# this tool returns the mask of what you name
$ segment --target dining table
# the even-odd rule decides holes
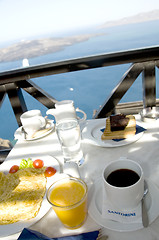
[[[51,238],[63,236],[76,235],[86,232],[89,232],[102,229],[109,240],[132,240],[136,239],[140,240],[152,240],[159,239],[159,119],[152,119],[145,122],[141,120],[140,114],[135,115],[138,126],[142,127],[142,132],[140,132],[138,137],[128,142],[122,142],[122,140],[117,142],[103,143],[100,138],[100,134],[106,123],[106,118],[96,119],[87,119],[81,126],[81,147],[83,151],[84,161],[77,167],[80,173],[80,177],[88,184],[88,215],[86,221],[80,228],[72,230],[65,228],[59,220],[51,206],[43,217],[28,227],[28,228],[42,233]],[[153,212],[148,227],[143,227],[142,222],[134,228],[134,223],[114,224],[114,221],[100,220],[101,216],[96,216],[94,209],[90,206],[96,186],[102,197],[102,174],[106,165],[111,162],[122,158],[126,158],[135,161],[140,164],[143,170],[145,179],[148,181],[153,189],[149,194],[150,203],[148,207],[149,215]],[[43,156],[50,156],[56,159],[59,165],[59,174],[63,174],[64,159],[63,159],[61,147],[54,127],[51,132],[43,137],[33,140],[27,141],[23,138],[19,138],[2,165],[7,162],[30,157],[31,156],[42,159]],[[23,229],[12,234],[8,229],[8,233],[0,235],[0,240],[14,240],[18,238]],[[94,201],[101,201],[100,197],[95,196]],[[94,206],[101,204],[94,202]],[[3,229],[3,224],[0,228]],[[9,230],[11,226],[8,225]]]

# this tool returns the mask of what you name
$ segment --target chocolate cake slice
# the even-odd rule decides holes
[[[110,117],[106,118],[106,126],[104,131],[102,135],[101,134],[101,139],[104,140],[121,139],[129,138],[135,135],[136,131],[136,120],[134,116],[133,115],[129,115],[123,116],[119,115],[121,116],[112,116],[113,121],[112,121],[116,128],[115,129],[117,130],[113,131],[111,129]],[[119,130],[119,128],[124,128],[123,130]],[[116,124],[116,121],[118,119],[120,120],[118,120]],[[127,120],[128,118],[128,122],[127,124]],[[126,124],[126,128],[125,126]]]
[[[128,124],[129,120],[128,116],[127,118],[126,115],[122,114],[117,114],[119,115],[110,116],[110,121],[111,131],[117,131],[124,130]]]

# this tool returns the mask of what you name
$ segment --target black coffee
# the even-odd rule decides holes
[[[128,169],[120,169],[116,170],[111,173],[110,174],[107,178],[106,181],[110,184],[117,187],[125,187],[130,186],[136,183],[139,179],[140,178],[138,174],[132,170]]]

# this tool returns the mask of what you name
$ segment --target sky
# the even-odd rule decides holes
[[[159,0],[90,0],[0,0],[0,43],[4,43],[8,41],[12,41],[18,39],[22,40],[28,37],[37,36],[42,34],[51,33],[57,35],[58,33],[76,30],[89,27],[90,26],[102,24],[108,21],[115,20],[134,15],[141,12],[145,12],[157,9],[159,9]]]

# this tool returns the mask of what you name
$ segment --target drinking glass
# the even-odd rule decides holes
[[[52,206],[53,209],[58,217],[65,227],[72,229],[79,228],[84,223],[87,216],[87,193],[88,191],[86,183],[82,180],[78,178],[71,177],[67,177],[59,180],[58,180],[51,185],[47,192],[47,199]]]
[[[80,161],[83,157],[83,153],[81,147],[81,134],[80,127],[77,119],[67,119],[67,120],[61,121],[56,124],[56,130],[58,138],[60,142],[63,155],[65,162],[71,161],[79,163]]]

